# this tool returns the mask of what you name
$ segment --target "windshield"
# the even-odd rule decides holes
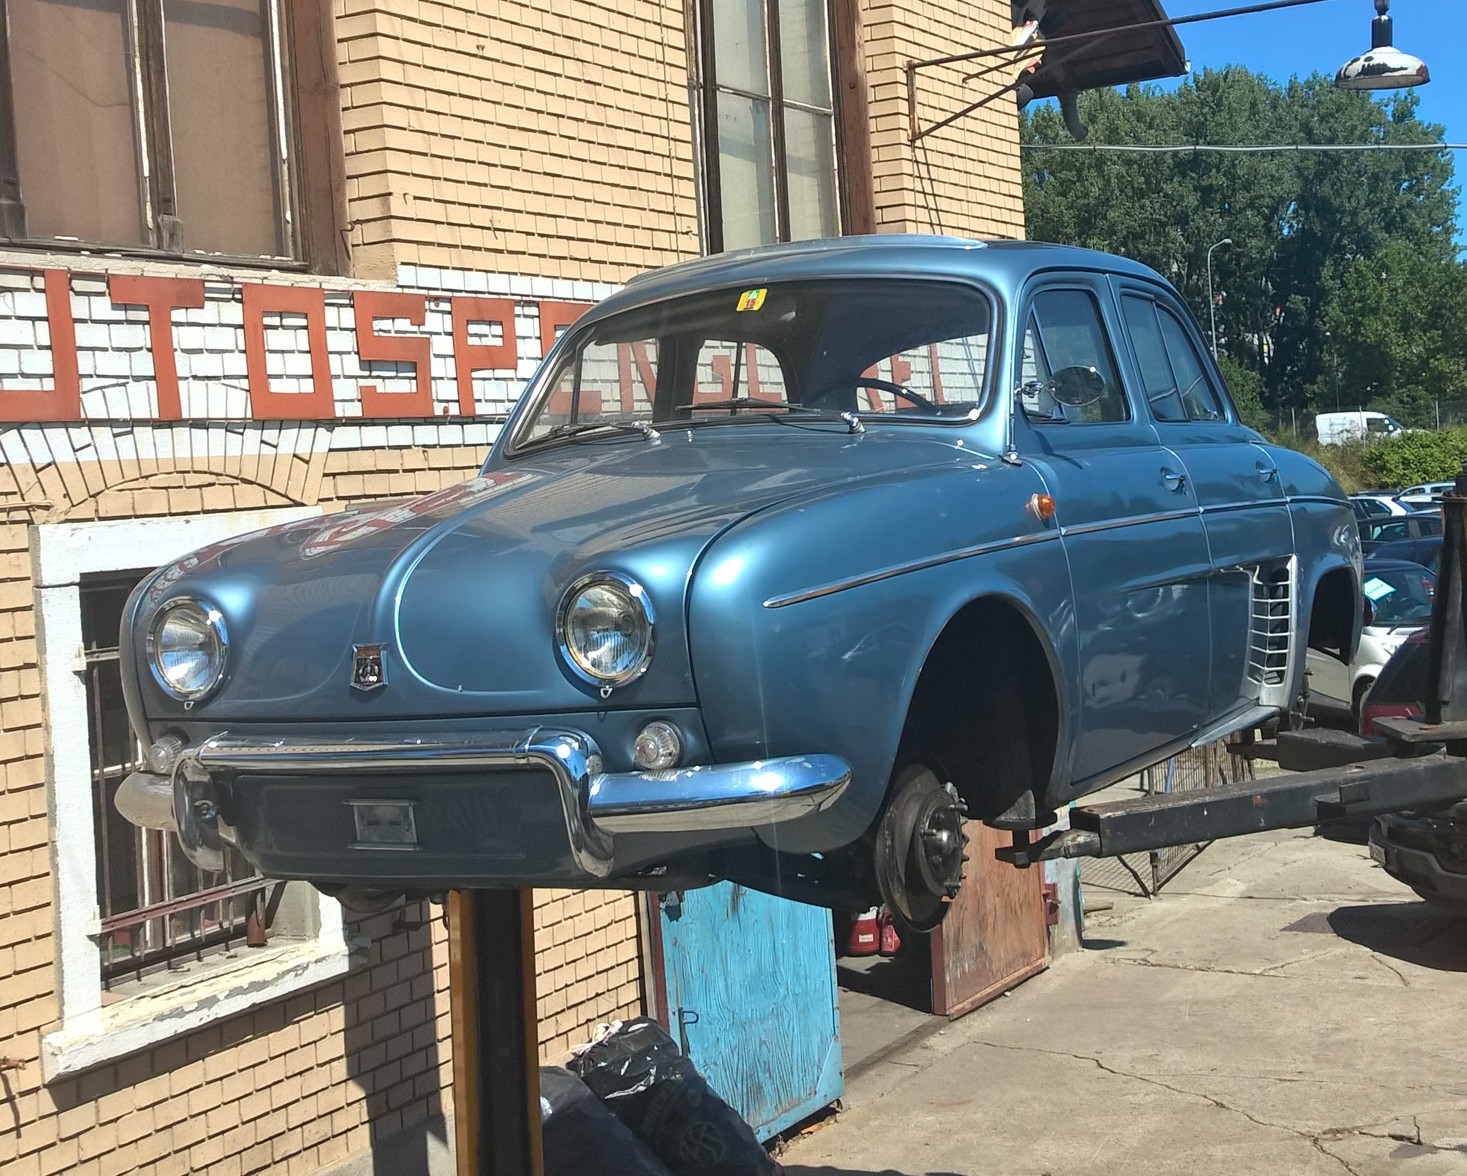
[[[1425,567],[1390,569],[1367,568],[1362,587],[1365,596],[1372,602],[1375,612],[1374,625],[1384,627],[1428,624],[1431,614],[1434,577]]]
[[[695,293],[607,318],[583,331],[540,386],[536,400],[517,433],[515,445],[606,430],[607,435],[659,425],[704,425],[762,411],[793,420],[852,412],[862,417],[968,418],[980,406],[989,375],[990,300],[973,288],[950,283],[847,278]]]

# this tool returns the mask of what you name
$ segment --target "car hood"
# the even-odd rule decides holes
[[[505,462],[462,484],[423,497],[286,525],[196,552],[145,581],[134,597],[133,632],[144,634],[157,607],[177,594],[204,597],[222,613],[230,641],[229,672],[215,696],[194,705],[191,718],[255,719],[360,717],[364,706],[383,716],[529,713],[584,709],[596,691],[570,674],[556,651],[553,616],[567,587],[591,571],[618,571],[638,579],[647,590],[657,623],[657,651],[651,671],[601,705],[675,705],[695,700],[683,626],[687,581],[704,547],[728,525],[774,504],[873,480],[903,478],[975,458],[955,432],[908,429],[850,435],[843,429],[736,425],[670,432],[654,442],[628,437],[581,442]],[[351,686],[355,645],[382,645],[387,685],[369,692]],[[144,669],[138,676],[152,715],[178,707],[157,691]]]

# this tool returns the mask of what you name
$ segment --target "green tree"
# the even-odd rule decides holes
[[[1340,288],[1327,310],[1328,358],[1342,377],[1341,399],[1342,407],[1368,406],[1390,413],[1409,426],[1430,427],[1437,423],[1437,402],[1467,400],[1467,270],[1454,259],[1434,257],[1400,243],[1392,243],[1371,256],[1354,260],[1343,273]]]
[[[1206,326],[1214,309],[1222,351],[1259,377],[1258,404],[1269,413],[1332,407],[1336,376],[1348,383],[1350,358],[1331,312],[1356,264],[1398,244],[1433,262],[1451,266],[1456,199],[1450,155],[1444,152],[1113,153],[1030,148],[1025,151],[1026,207],[1031,237],[1119,252],[1148,263],[1176,283]],[[1086,145],[1248,145],[1441,143],[1443,128],[1420,121],[1410,95],[1382,100],[1337,90],[1321,75],[1281,84],[1239,68],[1202,72],[1169,93],[1149,86],[1082,94],[1080,113],[1090,132]],[[1021,119],[1024,143],[1073,146],[1056,109],[1041,106]],[[1207,306],[1207,248],[1226,238],[1233,244],[1213,251],[1215,305]]]

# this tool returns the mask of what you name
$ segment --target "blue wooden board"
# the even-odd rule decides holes
[[[716,1092],[742,1115],[763,1141],[837,1100],[844,1091],[831,912],[724,883],[664,897],[661,907],[664,967],[671,1032]]]

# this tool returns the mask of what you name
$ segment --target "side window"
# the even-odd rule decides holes
[[[1157,420],[1163,422],[1222,420],[1224,415],[1216,392],[1208,378],[1205,365],[1181,323],[1171,311],[1148,298],[1136,295],[1122,297],[1123,314],[1129,330],[1142,381],[1144,393]]]
[[[1070,368],[1091,369],[1101,380],[1101,395],[1085,406],[1062,406],[1044,391],[1022,395],[1021,406],[1038,423],[1112,423],[1130,420],[1130,408],[1116,374],[1113,356],[1095,297],[1088,291],[1073,289],[1044,290],[1035,297],[1026,327],[1021,360],[1021,381],[1043,383]]]

